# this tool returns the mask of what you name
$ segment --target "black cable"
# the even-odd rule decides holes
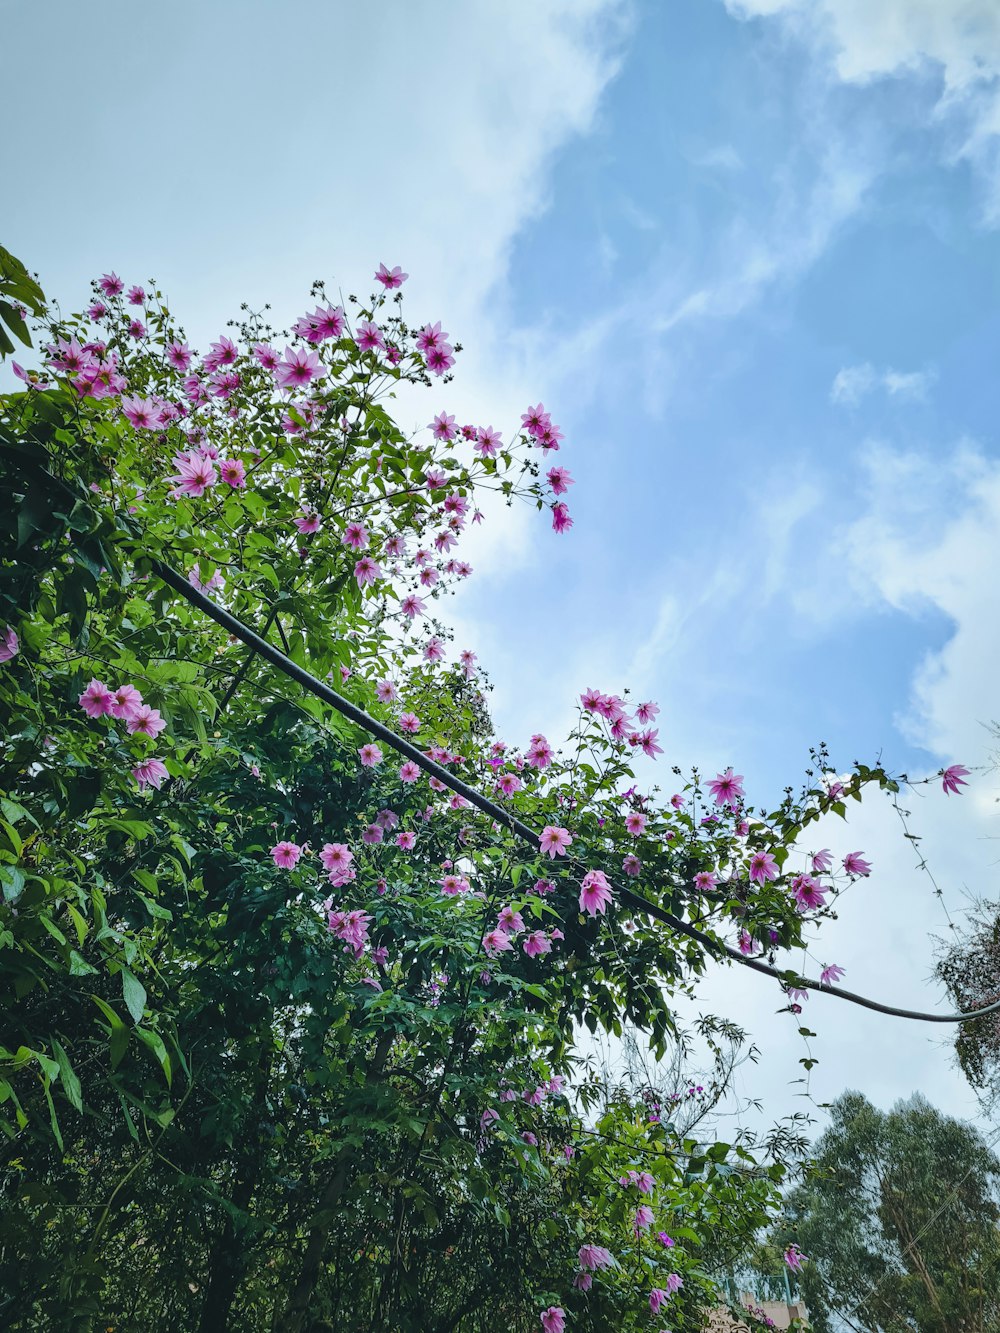
[[[155,560],[151,563],[154,575],[301,686],[401,754],[538,851],[540,837],[530,827],[465,782],[303,668],[193,586],[171,567]],[[716,940],[624,886],[616,891],[620,900],[702,945],[710,954],[724,955],[737,963],[787,985],[792,976],[797,987],[828,994],[877,1012],[917,1021],[944,1023],[963,1022],[1000,1012],[1000,1000],[978,1010],[945,1014],[934,1014],[888,1005],[839,987],[796,976],[793,969],[780,970],[758,960],[746,957],[730,946]]]

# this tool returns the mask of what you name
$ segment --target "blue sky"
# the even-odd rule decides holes
[[[1000,634],[995,573],[1000,555],[997,350],[1000,331],[1000,17],[991,0],[729,0],[422,1],[394,9],[302,1],[292,13],[260,0],[145,8],[110,0],[100,24],[69,0],[32,5],[0,0],[0,20],[14,50],[43,52],[50,96],[40,102],[27,61],[11,76],[24,121],[0,148],[6,190],[4,240],[67,306],[81,302],[89,278],[113,266],[130,282],[156,275],[199,346],[218,334],[242,301],[273,303],[279,321],[300,314],[315,276],[363,290],[380,260],[409,269],[408,310],[443,322],[467,346],[454,386],[399,405],[404,423],[420,427],[440,408],[508,430],[541,397],[563,427],[575,529],[558,539],[530,514],[498,511],[476,537],[476,576],[452,608],[459,645],[475,648],[494,679],[493,712],[510,740],[559,731],[585,685],[659,699],[666,763],[736,766],[757,800],[799,780],[809,745],[825,739],[840,762],[876,757],[915,776],[954,761],[987,762]],[[830,838],[872,854],[878,875],[855,891],[817,958],[844,964],[857,987],[925,1007],[936,1005],[930,936],[945,919],[887,810],[873,810]],[[884,1105],[918,1087],[949,1109],[971,1113],[974,1103],[933,1034],[846,1011],[814,1000],[820,1100],[854,1081]],[[920,798],[919,829],[953,910],[967,885],[991,886],[996,782],[987,772],[964,799]],[[793,1107],[798,1049],[763,982],[724,971],[707,988],[710,1001],[744,1012],[766,1052],[757,1085],[775,1115]]]

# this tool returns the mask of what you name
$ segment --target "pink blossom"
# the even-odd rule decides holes
[[[103,715],[111,715],[114,697],[111,691],[100,680],[92,679],[84,691],[79,697],[79,704],[91,719],[95,719]]]
[[[270,850],[275,866],[279,868],[290,869],[294,868],[302,855],[302,848],[296,843],[289,841],[281,841]]]
[[[278,368],[280,361],[277,351],[267,343],[258,342],[253,348],[253,356],[264,370],[274,373]]]
[[[205,454],[199,451],[177,454],[173,460],[178,469],[178,474],[167,479],[175,488],[171,495],[175,498],[185,495],[199,498],[218,481],[218,474],[211,459]]]
[[[99,287],[106,297],[111,297],[122,294],[124,288],[124,284],[117,274],[113,272],[109,274],[104,274],[98,282]]]
[[[525,954],[532,957],[551,952],[551,942],[542,930],[537,930],[528,934],[522,944]]]
[[[968,785],[964,780],[971,772],[959,763],[941,770],[942,786],[945,794],[959,794],[961,786]]]
[[[547,825],[543,829],[539,839],[541,851],[553,859],[557,856],[565,854],[566,850],[573,840],[572,835],[563,827]]]
[[[148,785],[158,789],[163,781],[168,775],[166,767],[158,758],[150,758],[140,761],[130,772],[141,790]]]
[[[132,397],[123,397],[121,401],[122,410],[128,420],[136,429],[158,429],[161,423],[161,410],[157,403],[148,398]]]
[[[339,873],[347,870],[353,859],[353,854],[345,844],[337,843],[326,843],[323,847],[319,856],[324,867],[328,872]]]
[[[592,915],[605,914],[607,903],[612,899],[612,891],[604,873],[599,870],[590,870],[583,877],[579,899],[580,910]]]
[[[636,1235],[641,1231],[647,1229],[653,1221],[654,1217],[653,1210],[647,1205],[640,1205],[637,1209],[634,1218],[633,1229]]]
[[[354,566],[354,574],[359,587],[374,584],[382,575],[382,571],[379,565],[371,556],[366,554]]]
[[[695,873],[694,882],[696,888],[700,891],[710,891],[716,887],[717,880],[715,874],[710,871],[703,871]]]
[[[785,1251],[783,1257],[786,1264],[792,1271],[800,1272],[803,1264],[806,1258],[799,1250],[796,1244],[792,1243]]]
[[[646,816],[642,813],[633,811],[627,814],[625,818],[625,825],[627,832],[634,837],[638,837],[644,832],[647,821]]]
[[[749,876],[751,880],[761,884],[774,880],[778,874],[778,867],[773,855],[768,851],[754,853],[750,858],[749,869]]]
[[[449,335],[442,332],[440,321],[432,325],[428,323],[417,332],[416,343],[419,350],[425,352],[445,342]]]
[[[554,467],[548,471],[547,476],[554,495],[560,495],[565,493],[570,485],[575,483],[567,469],[563,467]]]
[[[738,945],[740,952],[745,956],[752,956],[760,947],[757,942],[747,930],[741,929],[739,934]]]
[[[589,1244],[585,1244],[578,1249],[578,1261],[581,1268],[586,1270],[595,1271],[615,1265],[615,1260],[609,1251],[605,1247]]]
[[[319,514],[314,512],[307,512],[293,520],[295,526],[301,535],[307,535],[312,534],[320,530],[321,522]]]
[[[466,679],[471,679],[475,672],[475,664],[478,656],[470,650],[466,649],[460,652],[459,657],[459,661],[462,667],[463,673]]]
[[[573,519],[570,517],[568,507],[564,502],[558,501],[552,507],[552,529],[557,533],[561,533],[566,531],[573,526]]]
[[[432,431],[435,438],[441,441],[451,441],[455,435],[455,417],[442,411],[432,422],[429,427]]]
[[[507,933],[498,927],[488,932],[483,936],[482,943],[485,952],[491,957],[496,957],[501,951],[513,950],[513,945]]]
[[[527,433],[533,437],[538,438],[551,424],[550,415],[545,411],[543,403],[539,403],[536,407],[529,406],[528,410],[521,417],[522,426]]]
[[[143,703],[141,693],[130,684],[117,687],[112,696],[111,715],[118,719],[126,719],[134,714]]]
[[[826,873],[830,870],[832,863],[832,857],[831,853],[828,849],[824,849],[819,852],[812,855],[811,860],[811,867],[814,874],[821,874]]]
[[[486,1131],[501,1118],[498,1112],[492,1108],[488,1108],[483,1111],[480,1121],[480,1127],[481,1131]]]
[[[474,445],[475,450],[483,457],[495,457],[503,445],[501,433],[490,426],[479,428],[476,433],[476,441]]]
[[[393,682],[386,678],[377,682],[376,687],[376,694],[380,702],[387,703],[397,701],[399,697],[397,688]]]
[[[638,876],[640,872],[642,863],[639,857],[630,853],[623,858],[622,867],[626,874],[633,877]]]
[[[836,984],[845,974],[845,969],[837,964],[825,966],[821,971],[820,978],[821,984],[826,985]]]
[[[382,262],[374,276],[377,281],[381,283],[386,290],[392,290],[400,287],[410,275],[402,271],[399,265],[394,266],[391,270]]]
[[[404,850],[412,850],[415,845],[416,837],[415,833],[408,831],[402,831],[396,835],[396,840],[397,846]]]
[[[453,874],[446,874],[439,882],[443,896],[456,896],[470,891],[470,884],[464,876]]]
[[[220,461],[219,470],[222,481],[234,489],[243,489],[246,484],[244,463],[240,460],[231,458]]]
[[[551,1306],[542,1311],[540,1317],[543,1333],[564,1333],[565,1327],[565,1313],[561,1307]]]
[[[402,782],[407,783],[412,783],[418,780],[420,773],[420,769],[416,763],[408,760],[401,765],[399,772],[399,777]]]
[[[844,857],[843,863],[844,870],[850,875],[855,875],[864,877],[869,875],[871,871],[871,864],[864,859],[861,852],[853,852]]]
[[[421,723],[419,717],[411,712],[406,712],[401,714],[398,720],[398,725],[401,730],[409,734],[415,734],[419,732]]]
[[[530,746],[526,753],[525,757],[528,763],[539,770],[543,770],[551,764],[553,757],[553,750],[544,736],[540,734],[532,735]]]
[[[361,747],[358,751],[362,766],[369,768],[373,767],[382,762],[383,757],[382,752],[379,746],[373,743],[367,743]]]
[[[574,1277],[573,1284],[574,1288],[583,1291],[589,1291],[593,1283],[593,1273],[586,1271],[580,1271]]]
[[[354,521],[347,524],[342,537],[342,543],[352,549],[361,551],[366,549],[369,543],[369,532],[363,523]]]
[[[367,845],[375,845],[379,844],[383,841],[384,831],[381,825],[373,822],[366,827],[362,834],[362,841]]]
[[[825,890],[821,884],[808,874],[802,874],[793,878],[790,885],[791,890],[801,911],[819,908],[825,905]]]
[[[166,723],[157,709],[150,708],[147,704],[142,704],[126,715],[126,726],[129,734],[143,734],[154,739],[165,729]]]
[[[143,339],[147,333],[147,328],[139,319],[132,319],[128,325],[128,331],[131,337],[137,341]]]
[[[422,599],[414,594],[409,594],[401,600],[400,607],[404,614],[411,620],[422,614],[425,609],[425,605]]]
[[[657,1234],[657,1240],[666,1248],[673,1247],[675,1243],[673,1239],[664,1231],[659,1231]]]
[[[203,359],[204,368],[209,373],[213,373],[220,368],[233,365],[236,361],[238,356],[238,350],[234,342],[227,337],[223,336],[217,341],[212,343],[209,352]]]
[[[283,360],[275,368],[275,379],[280,387],[289,391],[298,387],[306,387],[316,378],[322,374],[318,355],[303,348],[286,347]]]
[[[7,625],[0,636],[0,663],[7,662],[17,655],[20,650],[18,637],[13,627]]]
[[[330,338],[340,339],[344,331],[345,315],[343,307],[317,307],[312,314],[304,317],[295,324],[295,331],[314,344]]]
[[[355,333],[355,342],[359,350],[363,352],[379,349],[384,350],[385,346],[383,335],[377,324],[369,320],[363,320],[358,323]]]
[[[735,808],[736,802],[744,796],[742,775],[735,775],[731,767],[709,780],[707,784],[716,804],[726,806],[731,809]]]
[[[187,371],[191,363],[192,353],[188,345],[179,341],[174,341],[167,346],[165,353],[167,359],[173,368],[182,373]]]

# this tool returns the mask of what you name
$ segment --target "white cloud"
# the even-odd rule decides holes
[[[986,187],[985,215],[988,223],[1000,223],[1000,33],[1000,5],[990,0],[726,0],[728,10],[739,17],[781,18],[797,34],[832,53],[837,77],[846,82],[860,83],[909,72],[938,71],[943,87],[935,109],[938,118],[955,115],[961,130],[955,157],[968,159],[980,172]]]
[[[833,402],[855,407],[865,396],[878,389],[882,389],[893,398],[917,400],[925,399],[928,390],[936,377],[933,371],[900,372],[890,367],[882,371],[877,370],[870,362],[842,368],[835,377],[831,389],[830,397]]]

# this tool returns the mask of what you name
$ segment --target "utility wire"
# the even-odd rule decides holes
[[[540,837],[533,829],[428,756],[306,670],[187,581],[180,573],[157,559],[151,562],[155,576],[298,684],[359,726],[397,751],[537,851]],[[710,954],[725,957],[787,986],[792,979],[797,987],[825,993],[877,1012],[914,1021],[945,1023],[965,1022],[1000,1011],[1000,1000],[977,1010],[951,1013],[929,1013],[885,1004],[841,987],[798,976],[792,969],[781,970],[741,954],[738,950],[715,939],[624,886],[617,891],[619,900],[700,944]]]

